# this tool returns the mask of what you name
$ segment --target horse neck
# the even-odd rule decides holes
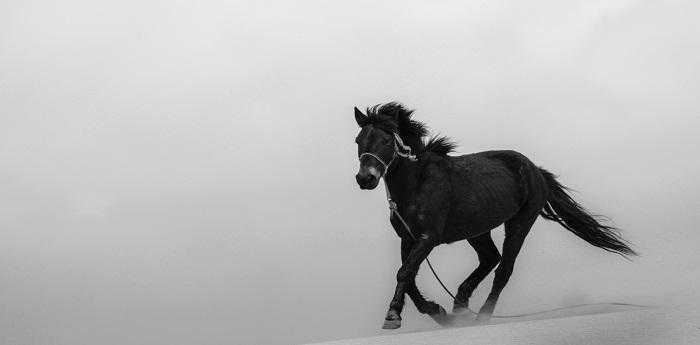
[[[401,137],[405,144],[412,148],[413,153],[421,151],[424,147],[423,139],[420,137],[413,135],[401,135]]]
[[[409,162],[406,158],[396,159],[395,165],[384,178],[391,197],[396,203],[404,203],[410,195],[411,191],[414,187],[419,167],[414,162]]]

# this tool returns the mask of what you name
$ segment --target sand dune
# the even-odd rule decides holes
[[[329,345],[380,344],[384,345],[395,344],[409,345],[414,344],[468,344],[472,345],[485,344],[575,344],[587,345],[594,344],[638,345],[651,344],[700,344],[700,313],[690,309],[652,308],[636,308],[620,306],[598,305],[544,313],[533,316],[504,319],[494,319],[485,325],[477,325],[467,317],[457,323],[461,327],[447,327],[441,330],[409,333],[397,333],[384,336],[343,340],[321,343]]]

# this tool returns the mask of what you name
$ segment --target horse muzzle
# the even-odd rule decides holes
[[[356,180],[360,188],[364,190],[371,190],[377,187],[379,180],[380,179],[373,174],[371,174],[367,173],[369,174],[357,174],[356,176]]]

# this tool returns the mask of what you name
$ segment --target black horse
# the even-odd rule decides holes
[[[402,265],[398,271],[396,289],[385,319],[384,329],[400,328],[405,293],[409,295],[420,312],[436,317],[446,313],[440,305],[424,299],[414,282],[420,265],[437,245],[466,239],[478,254],[479,265],[460,285],[454,301],[453,312],[460,313],[468,310],[468,301],[477,285],[496,267],[494,283],[486,301],[479,311],[477,319],[488,320],[493,312],[500,294],[509,280],[517,256],[529,231],[538,216],[558,223],[592,245],[624,256],[637,255],[619,235],[615,228],[602,224],[567,194],[566,188],[558,182],[553,174],[535,165],[526,156],[514,151],[488,151],[459,156],[448,156],[456,146],[447,137],[434,137],[424,142],[428,130],[424,124],[412,119],[412,111],[397,103],[393,102],[368,108],[365,115],[355,107],[355,118],[361,130],[356,139],[360,167],[356,179],[361,189],[374,189],[383,176],[393,209],[390,221],[401,242]],[[501,255],[491,238],[490,231],[501,224],[505,224],[505,237]]]

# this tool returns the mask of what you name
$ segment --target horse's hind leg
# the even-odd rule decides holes
[[[479,312],[477,320],[488,320],[492,315],[501,292],[506,285],[512,273],[515,261],[527,235],[538,215],[538,211],[531,211],[529,212],[521,212],[511,219],[505,222],[505,237],[503,245],[502,258],[500,263],[496,269],[494,281],[491,291],[486,301]]]
[[[468,310],[468,301],[475,289],[498,264],[501,258],[501,256],[491,237],[490,231],[481,235],[467,239],[468,243],[474,248],[477,253],[479,261],[479,265],[464,281],[459,287],[454,303],[453,310],[454,313],[460,313]]]

